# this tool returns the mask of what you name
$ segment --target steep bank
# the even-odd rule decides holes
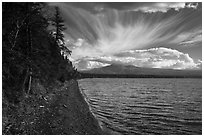
[[[38,80],[34,80],[32,86],[32,94],[26,95],[22,99],[20,103],[15,105],[8,102],[3,96],[2,121],[2,133],[7,134],[36,135],[88,135],[97,135],[104,134],[98,122],[90,111],[89,107],[79,89],[78,84],[76,80],[72,80],[64,82],[65,83],[56,82],[53,84],[45,86]]]
[[[57,104],[60,106],[64,106],[60,109],[60,117],[64,119],[62,125],[67,128],[65,132],[64,130],[64,134],[102,134],[102,131],[98,123],[98,122],[90,111],[89,108],[88,104],[87,104],[79,90],[77,81],[73,80],[70,81],[65,83],[61,90],[58,92],[62,92],[56,97],[59,99]]]

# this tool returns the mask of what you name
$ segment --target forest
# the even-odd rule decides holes
[[[193,75],[195,76],[187,75],[179,75],[181,76],[177,75],[157,75],[151,74],[153,75],[141,74],[99,74],[87,73],[81,72],[78,74],[78,78],[80,79],[87,78],[202,78],[202,76],[200,75]]]
[[[71,52],[65,42],[64,34],[63,32],[66,28],[58,7],[51,7],[46,3],[24,2],[14,3],[16,2],[3,2],[2,5],[2,134],[51,134],[55,132],[47,128],[49,123],[43,123],[44,120],[42,116],[44,113],[44,117],[51,119],[54,113],[51,113],[50,107],[44,107],[49,100],[49,97],[45,98],[45,95],[54,91],[53,89],[65,82],[72,79],[76,79],[78,72],[66,55],[71,55]],[[60,124],[56,130],[59,132]]]

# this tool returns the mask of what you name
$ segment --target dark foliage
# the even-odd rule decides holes
[[[9,97],[9,99],[13,98],[18,98],[22,93],[27,91],[30,78],[29,77],[31,74],[32,78],[38,78],[45,81],[49,80],[58,79],[64,81],[73,78],[76,71],[69,60],[64,58],[61,54],[62,47],[64,46],[64,38],[62,32],[65,29],[63,25],[63,21],[60,15],[59,10],[56,10],[56,15],[53,17],[56,19],[55,24],[56,30],[57,30],[55,39],[51,34],[53,34],[47,30],[47,27],[53,24],[48,24],[49,20],[45,18],[41,11],[47,6],[43,3],[3,3],[3,42],[3,81],[3,87],[6,91],[5,95]],[[66,51],[70,54],[71,53],[66,47]],[[58,42],[61,41],[62,43]]]
[[[180,76],[176,75],[154,75],[138,74],[140,75],[136,74],[101,74],[89,73],[85,73],[81,72],[80,74],[79,72],[79,77],[80,79],[87,78],[202,78],[202,76],[197,75],[193,76],[181,75]]]
[[[64,24],[64,21],[60,15],[60,12],[58,7],[55,7],[55,14],[53,19],[52,20],[52,25],[54,26],[55,30],[54,34],[56,41],[58,44],[61,50],[69,54],[71,54],[71,52],[65,45],[63,31],[67,29],[66,28]]]
[[[61,17],[58,8],[56,8],[56,14],[51,18],[55,19],[55,23],[54,21],[47,17],[45,10],[48,6],[44,3],[25,2],[27,3],[19,2],[20,3],[11,2],[3,2],[2,5],[2,71],[3,105],[4,116],[10,114],[11,117],[6,117],[9,119],[13,119],[13,123],[17,123],[13,125],[6,124],[5,127],[11,127],[9,126],[18,127],[22,127],[22,123],[21,125],[20,122],[25,115],[22,114],[22,116],[18,115],[19,109],[24,114],[28,113],[27,110],[22,110],[23,109],[22,105],[28,104],[27,108],[32,104],[39,105],[36,95],[41,95],[40,90],[39,93],[34,94],[32,86],[34,81],[38,79],[40,83],[45,85],[49,85],[57,81],[64,82],[64,81],[76,78],[77,71],[72,65],[68,58],[61,55],[61,52],[68,52],[69,55],[72,52],[65,46],[63,32],[65,28]],[[53,26],[53,22],[56,31],[55,32],[48,30],[48,26]],[[12,131],[12,134],[21,134],[19,129],[18,131]],[[32,102],[25,102],[25,100],[29,100]],[[29,99],[25,97],[29,95]],[[11,131],[6,132],[11,134]],[[53,34],[57,34],[54,37]],[[12,128],[13,130],[16,128]]]

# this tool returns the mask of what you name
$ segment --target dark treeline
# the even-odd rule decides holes
[[[3,90],[5,95],[8,99],[13,101],[17,101],[20,96],[24,93],[29,93],[33,78],[37,78],[43,81],[50,82],[57,79],[63,82],[66,80],[71,79],[75,77],[76,71],[73,67],[71,62],[61,54],[62,51],[71,54],[71,51],[65,46],[63,33],[62,33],[65,28],[62,18],[60,16],[59,10],[56,6],[54,15],[52,15],[47,13],[46,11],[48,7],[45,3],[3,3],[2,10],[3,15],[2,20],[3,35],[2,48],[3,52],[2,68],[2,72]],[[48,27],[53,28],[48,30]]]
[[[40,92],[46,90],[34,90],[36,85],[40,85],[41,84],[50,86],[57,82],[62,83],[68,80],[76,78],[77,70],[72,66],[72,62],[63,54],[70,55],[71,51],[65,45],[63,31],[66,29],[62,18],[60,15],[60,10],[56,7],[49,7],[46,3],[22,2],[17,3],[13,2],[3,2],[2,5],[2,89],[3,103],[2,101],[3,109],[3,134],[44,134],[38,130],[33,130],[34,126],[29,124],[24,124],[31,120],[35,121],[37,117],[36,115],[40,115],[46,113],[43,111],[38,111],[36,106],[40,106],[40,101],[42,104],[42,99],[40,98],[44,93]],[[31,109],[32,107],[33,113],[28,115],[27,109]],[[38,119],[40,121],[44,121],[39,119]]]
[[[202,76],[188,76],[182,75],[184,76],[180,75],[182,76],[170,75],[138,75],[122,74],[96,74],[84,73],[80,73],[79,77],[80,79],[87,78],[202,78]]]

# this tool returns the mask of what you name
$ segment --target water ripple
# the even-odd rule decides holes
[[[88,101],[92,109],[96,116],[104,125],[104,126],[113,131],[122,134],[146,135],[150,134],[154,135],[167,134],[177,134],[181,135],[192,134],[202,134],[202,103],[201,80],[197,79],[176,79],[172,80],[166,79],[107,79],[104,82],[103,79],[86,79],[79,82],[81,88],[83,88],[83,92],[87,95]],[[120,83],[125,83],[124,85]]]

